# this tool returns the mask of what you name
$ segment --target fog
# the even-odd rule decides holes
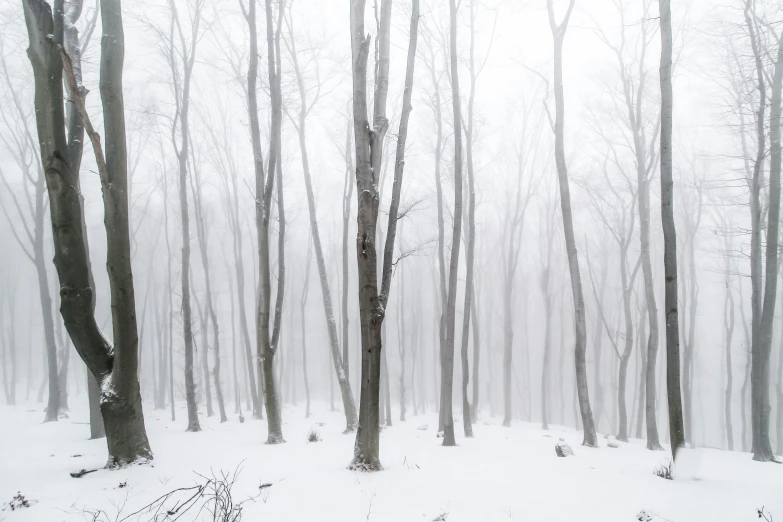
[[[248,110],[249,33],[243,3],[211,0],[142,0],[122,5],[125,32],[124,105],[127,133],[130,254],[138,336],[138,378],[144,408],[172,418],[179,429],[193,428],[181,407],[187,401],[185,321],[192,315],[194,402],[200,419],[220,415],[215,383],[219,381],[228,422],[261,414],[253,396],[260,393],[259,274],[258,190]],[[555,154],[556,104],[552,34],[545,1],[461,0],[457,16],[463,191],[453,342],[453,409],[462,426],[464,380],[474,423],[530,423],[583,429],[575,368],[575,312]],[[677,236],[679,342],[687,446],[751,451],[751,346],[755,328],[751,289],[779,271],[778,251],[766,251],[774,156],[774,88],[783,7],[777,1],[752,0],[754,37],[749,36],[744,1],[693,0],[672,5],[674,52],[673,204]],[[591,412],[599,435],[617,436],[625,422],[629,438],[648,439],[645,402],[647,354],[656,353],[652,404],[661,444],[670,442],[667,386],[664,245],[661,221],[659,60],[661,51],[658,3],[645,0],[576,2],[563,42],[564,140],[575,238],[586,317],[586,374]],[[333,0],[272,2],[277,30],[282,113],[278,176],[270,196],[268,249],[272,330],[280,324],[273,371],[281,405],[345,411],[337,376],[344,370],[358,409],[364,385],[357,256],[364,249],[357,225],[357,181],[349,2]],[[455,149],[448,2],[422,1],[389,293],[382,325],[380,423],[393,426],[403,417],[439,411],[442,385],[441,335],[455,216]],[[87,369],[62,322],[49,197],[43,189],[28,35],[20,1],[0,0],[0,205],[0,322],[5,403],[28,405],[44,421],[52,370],[47,350],[45,313],[53,320],[60,416],[87,403]],[[387,131],[378,175],[377,288],[386,276],[381,269],[393,194],[412,4],[406,0],[392,6]],[[114,344],[103,191],[93,149],[86,136],[79,180],[95,294],[95,322],[109,342]],[[99,136],[105,136],[100,88],[101,18],[88,0],[78,21],[86,108]],[[777,307],[771,294],[772,334],[766,384],[772,449],[783,454],[783,312]],[[275,141],[265,8],[258,4],[258,113],[264,173]],[[183,90],[191,57],[186,159],[189,241],[183,241],[181,194]],[[378,51],[376,13],[368,4],[364,30],[371,35],[366,89],[371,127]],[[640,160],[648,193],[650,289],[645,288],[638,171]],[[306,151],[325,274],[322,282],[313,243],[302,152]],[[471,176],[475,189],[472,311],[466,308]],[[342,367],[337,371],[325,311],[324,287],[328,287]],[[183,244],[189,243],[191,313],[183,311]],[[627,356],[626,421],[622,421],[618,396],[622,358]],[[759,95],[756,56],[766,90],[761,121],[764,149],[758,154]],[[753,168],[759,169],[760,221],[753,225]],[[760,237],[759,279],[751,279],[754,229]],[[657,302],[657,344],[649,347],[651,297]],[[555,19],[562,20],[569,3],[554,1]],[[257,423],[258,439],[264,441],[265,423]],[[44,236],[36,253],[36,229]],[[460,359],[467,330],[467,356]],[[45,282],[35,266],[43,261]]]

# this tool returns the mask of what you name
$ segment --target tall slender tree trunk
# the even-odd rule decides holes
[[[405,382],[406,378],[406,347],[405,324],[405,307],[402,305],[405,298],[404,273],[401,269],[399,276],[399,296],[397,300],[397,315],[396,320],[398,345],[400,357],[399,397],[400,403],[400,422],[406,421],[406,386]],[[403,228],[400,226],[400,235]]]
[[[349,227],[352,204],[354,183],[352,177],[354,173],[353,158],[351,151],[351,121],[349,117],[346,129],[345,157],[346,165],[343,202],[343,232],[342,255],[342,292],[341,301],[343,365],[345,369],[345,378],[350,386],[350,352],[349,348],[350,328],[350,321],[348,309],[349,275],[349,266],[348,262],[349,250]]]
[[[731,284],[731,272],[732,268],[730,260],[731,250],[733,247],[731,233],[728,227],[724,230],[725,236],[725,263],[724,267],[725,275],[724,283],[725,287],[724,318],[724,342],[726,387],[724,397],[724,422],[726,433],[728,449],[734,451],[734,440],[732,418],[732,408],[731,404],[733,392],[732,344],[735,322],[735,309],[733,294]]]
[[[308,377],[307,362],[307,345],[306,340],[307,323],[305,311],[309,290],[309,282],[310,268],[312,256],[312,243],[308,241],[308,250],[304,276],[303,281],[303,288],[300,303],[301,331],[302,355],[302,368],[306,402],[306,418],[310,417],[311,411],[310,386]]]
[[[576,384],[584,435],[583,444],[592,447],[598,446],[592,412],[590,406],[586,370],[586,329],[585,308],[574,232],[569,181],[565,157],[564,134],[564,102],[562,70],[562,45],[575,0],[571,0],[567,13],[559,26],[555,21],[552,0],[548,0],[547,5],[551,30],[554,42],[554,83],[556,110],[555,123],[555,155],[559,182],[560,196],[567,256],[568,257],[574,309],[575,329],[575,352]]]
[[[772,451],[770,437],[771,412],[770,397],[770,361],[777,287],[781,184],[781,110],[781,92],[783,88],[783,35],[781,35],[772,80],[770,100],[770,119],[769,128],[770,150],[769,197],[765,260],[764,293],[757,342],[753,342],[751,373],[752,417],[752,451],[754,460],[780,462]]]
[[[106,152],[105,158],[96,133],[90,124],[84,104],[85,90],[77,81],[71,60],[62,46],[62,9],[55,9],[55,19],[48,4],[40,0],[25,0],[24,9],[30,44],[29,53],[36,81],[36,110],[41,156],[47,168],[47,179],[55,244],[55,264],[60,282],[61,310],[66,328],[78,352],[101,385],[101,410],[106,428],[110,468],[152,459],[144,427],[138,380],[138,343],[132,273],[130,263],[129,215],[127,197],[127,159],[122,89],[122,71],[124,52],[124,39],[120,6],[117,0],[101,0],[103,29],[100,90],[104,117]],[[81,203],[77,192],[71,188],[78,185],[78,171],[69,160],[69,150],[65,140],[62,83],[64,69],[70,92],[78,93],[74,100],[95,150],[104,197],[105,226],[107,231],[107,256],[115,346],[109,346],[98,328],[94,318],[94,293],[84,232]]]
[[[634,340],[633,323],[631,312],[631,306],[632,284],[629,280],[628,273],[627,255],[630,238],[630,233],[625,243],[621,247],[620,265],[622,289],[622,299],[625,333],[624,347],[619,359],[618,380],[618,406],[619,424],[617,440],[628,442],[628,417],[626,397],[628,367],[632,353]]]
[[[457,41],[457,6],[455,0],[449,0],[450,26],[449,48],[451,81],[454,142],[454,186],[455,198],[453,217],[451,251],[449,267],[448,287],[445,316],[444,359],[441,378],[444,383],[441,400],[444,413],[444,429],[443,446],[456,446],[452,408],[453,404],[453,387],[456,302],[462,222],[462,193],[463,189],[462,170],[463,165],[462,152],[461,103],[460,96],[458,70]]]
[[[661,167],[661,209],[664,240],[665,308],[666,325],[667,384],[670,442],[674,459],[679,448],[685,444],[682,405],[682,395],[680,379],[679,319],[678,310],[676,233],[674,219],[674,198],[672,173],[673,167],[672,135],[673,119],[672,64],[672,36],[670,0],[659,0],[662,48],[660,65],[661,113],[660,157]]]
[[[341,355],[337,328],[319,229],[314,192],[312,185],[306,138],[306,118],[310,108],[307,98],[307,92],[296,54],[296,47],[292,20],[289,24],[291,55],[292,62],[296,76],[300,99],[300,109],[296,126],[298,133],[310,222],[310,231],[318,269],[331,357],[340,390],[346,422],[346,433],[355,431],[357,422],[356,407],[347,372],[348,364],[347,350]],[[348,328],[347,300],[347,246],[348,216],[350,212],[350,202],[344,202],[343,215],[343,301],[342,305],[343,315],[343,338],[344,348],[347,348]],[[346,147],[351,146],[349,137]]]

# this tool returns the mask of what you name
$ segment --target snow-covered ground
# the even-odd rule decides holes
[[[765,506],[775,519],[783,520],[783,466],[751,462],[750,455],[705,449],[690,453],[688,476],[669,481],[653,476],[653,468],[666,461],[667,453],[645,451],[641,440],[610,449],[602,437],[600,450],[581,447],[581,434],[571,429],[541,431],[537,426],[524,424],[504,429],[497,419],[477,424],[474,439],[458,438],[458,447],[442,448],[436,434],[437,415],[416,416],[383,430],[381,440],[383,471],[371,474],[349,471],[346,467],[352,455],[353,435],[343,435],[344,419],[341,413],[329,413],[323,404],[315,404],[312,419],[305,419],[302,408],[286,407],[284,411],[286,445],[265,446],[266,425],[262,421],[248,420],[242,425],[234,418],[221,426],[214,418],[202,418],[202,433],[185,433],[185,411],[178,411],[178,422],[171,423],[168,412],[146,410],[147,429],[155,456],[153,464],[114,471],[101,470],[75,479],[68,472],[102,467],[107,457],[104,440],[88,441],[87,410],[77,409],[58,423],[43,424],[40,406],[1,407],[0,417],[0,520],[52,522],[94,520],[87,512],[104,511],[101,520],[118,521],[171,490],[205,482],[198,474],[209,476],[242,468],[232,494],[235,501],[256,497],[243,505],[243,521],[395,522],[445,520],[449,522],[518,521],[569,521],[632,522],[642,510],[653,520],[680,522],[717,521],[736,522],[758,520],[756,509]],[[574,457],[558,458],[553,448],[560,436],[574,448]],[[31,502],[31,507],[10,511],[7,503],[19,492]],[[180,520],[213,520],[207,512],[191,512]],[[323,441],[311,443],[307,439],[312,428],[318,429]],[[127,520],[155,520],[147,514]]]

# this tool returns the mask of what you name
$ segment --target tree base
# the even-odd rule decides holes
[[[136,401],[121,401],[115,396],[107,401],[104,393],[104,399],[101,404],[101,409],[107,441],[109,457],[106,465],[106,469],[119,469],[130,465],[145,464],[153,459],[146,433],[140,400]]]
[[[650,444],[649,442],[647,445],[647,449],[651,451],[662,451],[665,449],[658,443],[657,442]]]
[[[285,443],[285,441],[282,435],[283,434],[269,434],[267,440],[264,444],[272,445],[281,444]]]
[[[759,462],[770,462],[779,464],[783,463],[780,459],[773,455],[762,454],[754,453],[752,460]]]
[[[348,467],[349,470],[363,472],[372,472],[381,471],[383,468],[379,460],[377,459],[366,460],[356,455]]]

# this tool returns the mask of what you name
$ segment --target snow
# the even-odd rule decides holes
[[[186,411],[178,410],[178,421],[171,423],[168,411],[145,410],[145,418],[155,459],[152,464],[111,471],[101,469],[76,480],[68,472],[102,467],[106,461],[105,440],[88,441],[86,398],[71,397],[71,403],[82,405],[59,422],[43,424],[41,406],[0,407],[0,502],[5,508],[18,492],[31,501],[30,508],[0,511],[0,520],[11,522],[34,521],[56,522],[93,520],[84,511],[102,509],[113,522],[120,509],[126,516],[169,491],[203,482],[199,476],[242,469],[233,492],[234,500],[258,497],[244,506],[243,521],[391,522],[445,520],[449,522],[506,521],[572,521],[632,522],[643,513],[652,520],[679,522],[718,521],[736,522],[757,520],[757,509],[763,506],[774,517],[783,519],[783,466],[753,462],[748,454],[708,449],[691,450],[682,458],[683,468],[673,482],[653,476],[653,469],[667,460],[668,452],[648,452],[640,440],[619,444],[618,449],[608,449],[602,436],[600,449],[581,447],[581,433],[568,428],[541,431],[538,426],[520,423],[510,428],[501,427],[499,419],[477,423],[473,440],[458,437],[458,447],[442,448],[436,434],[437,414],[416,416],[381,431],[381,459],[385,470],[370,474],[347,470],[353,453],[354,435],[343,435],[344,416],[320,403],[313,403],[314,416],[305,420],[303,408],[283,408],[285,444],[266,446],[266,422],[250,419],[240,425],[235,416],[222,426],[215,418],[201,418],[202,433],[186,433]],[[561,437],[573,448],[574,458],[557,458],[553,447]],[[322,441],[309,443],[308,435],[316,426]],[[180,520],[212,520],[205,511],[197,518],[189,514]],[[152,520],[151,516],[129,520]]]

